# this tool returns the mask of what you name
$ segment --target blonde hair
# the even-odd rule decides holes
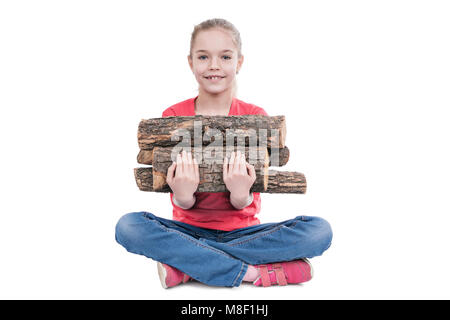
[[[191,59],[193,59],[192,52],[196,36],[201,31],[209,30],[215,28],[220,28],[229,32],[232,38],[232,40],[236,47],[238,52],[238,60],[242,55],[241,48],[242,50],[242,43],[239,31],[232,23],[224,19],[218,18],[212,19],[206,20],[195,26],[193,31],[191,35],[190,46],[190,50],[189,55]],[[236,97],[237,89],[236,77],[233,83],[232,97]]]

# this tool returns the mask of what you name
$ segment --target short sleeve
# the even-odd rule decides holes
[[[172,108],[171,107],[167,108],[167,109],[163,111],[162,116],[163,117],[176,116],[176,115]]]
[[[256,106],[255,105],[252,111],[252,114],[258,115],[262,115],[269,116],[266,111],[263,108]]]

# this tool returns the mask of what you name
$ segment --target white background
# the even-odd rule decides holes
[[[188,1],[1,1],[0,6],[0,122],[1,155],[0,178],[0,298],[51,299],[249,299],[346,299],[449,298],[450,158],[449,154],[450,62],[450,7],[447,1],[276,1]],[[311,259],[316,274],[309,283],[285,287],[258,288],[248,284],[237,288],[219,288],[193,283],[166,290],[160,287],[155,261],[128,252],[114,240],[115,224],[124,213],[143,210],[171,219],[170,195],[138,191],[132,171],[137,165],[137,126],[141,119],[160,117],[164,108],[197,95],[197,84],[187,64],[190,35],[195,25],[209,18],[226,18],[240,30],[245,61],[238,78],[238,99],[261,106],[271,115],[287,116],[287,145],[291,151],[290,162],[279,170],[304,172],[309,186],[305,195],[262,194],[261,222],[275,222],[301,215],[318,215],[330,221],[334,234],[332,247],[321,256]]]

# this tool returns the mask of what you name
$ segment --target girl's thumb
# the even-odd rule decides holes
[[[255,171],[254,166],[249,164],[250,163],[246,163],[246,166],[249,172],[250,176],[254,179],[256,179],[256,175]]]
[[[174,175],[174,171],[176,167],[176,162],[173,162],[171,166],[169,166],[167,173],[167,175],[166,180],[171,181],[171,180]]]

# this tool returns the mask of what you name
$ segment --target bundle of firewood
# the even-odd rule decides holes
[[[166,181],[167,171],[172,162],[176,160],[177,154],[184,150],[191,153],[199,165],[199,172],[200,180],[197,192],[224,192],[228,191],[223,180],[223,157],[229,157],[232,151],[240,151],[245,154],[246,161],[254,166],[257,178],[249,192],[278,193],[306,193],[306,181],[303,173],[269,170],[269,166],[283,166],[289,161],[289,150],[285,145],[286,131],[285,116],[248,115],[238,116],[177,116],[158,118],[144,119],[139,123],[138,132],[138,144],[140,149],[137,159],[138,163],[151,165],[151,167],[134,168],[135,178],[139,189],[143,191],[164,192],[172,192]]]

